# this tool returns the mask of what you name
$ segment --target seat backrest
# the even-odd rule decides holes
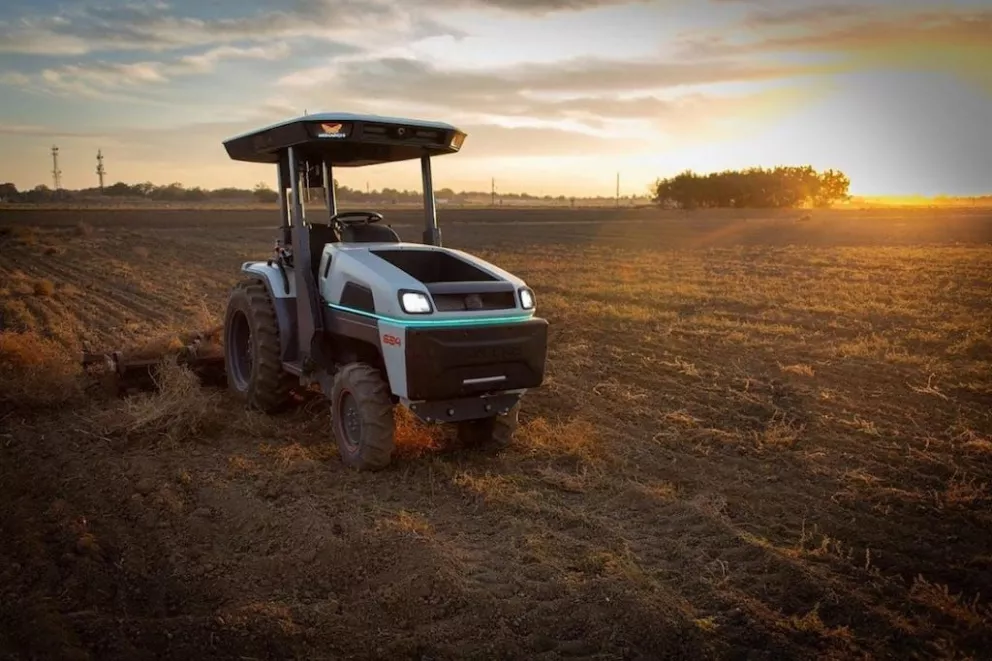
[[[311,266],[316,274],[320,266],[320,262],[325,244],[330,243],[335,243],[341,240],[335,228],[329,225],[319,224],[315,224],[309,226],[310,236],[310,244]]]
[[[378,242],[399,243],[400,239],[397,233],[391,228],[385,225],[357,223],[346,225],[342,231],[341,240],[344,242],[363,243]]]

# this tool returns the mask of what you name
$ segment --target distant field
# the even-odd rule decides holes
[[[837,211],[680,213],[643,209],[445,209],[439,212],[446,245],[473,251],[524,277],[537,291],[539,312],[552,323],[548,380],[525,400],[517,445],[501,455],[473,452],[401,417],[399,455],[390,469],[373,475],[348,472],[339,463],[325,406],[316,401],[289,415],[267,418],[245,413],[221,391],[179,382],[162,394],[128,403],[73,397],[62,369],[24,358],[24,346],[37,332],[54,362],[62,350],[109,349],[217,320],[242,261],[268,256],[277,220],[272,210],[0,210],[0,364],[21,368],[35,383],[32,398],[12,379],[0,386],[0,658],[306,658],[550,658],[947,659],[984,658],[992,641],[992,212],[976,210]],[[420,236],[420,212],[385,209],[386,218],[407,240]],[[36,386],[50,372],[51,387]]]

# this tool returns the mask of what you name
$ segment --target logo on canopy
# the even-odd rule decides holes
[[[343,124],[339,123],[320,123],[320,131],[317,137],[324,138],[342,138],[346,137],[346,133],[343,130]]]

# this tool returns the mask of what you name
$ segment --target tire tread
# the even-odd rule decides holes
[[[380,470],[390,463],[394,448],[395,437],[394,430],[393,406],[388,385],[378,369],[368,363],[354,362],[342,367],[335,376],[333,398],[336,404],[340,388],[345,385],[353,394],[357,403],[363,424],[362,442],[356,459],[351,464],[362,470]]]

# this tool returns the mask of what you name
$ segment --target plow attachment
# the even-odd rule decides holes
[[[204,331],[196,331],[132,349],[102,353],[83,353],[82,366],[87,373],[94,377],[99,387],[117,396],[133,394],[137,392],[157,389],[156,373],[159,366],[170,360],[190,369],[206,385],[224,385],[226,381],[223,348],[220,340],[223,327],[217,327]]]

